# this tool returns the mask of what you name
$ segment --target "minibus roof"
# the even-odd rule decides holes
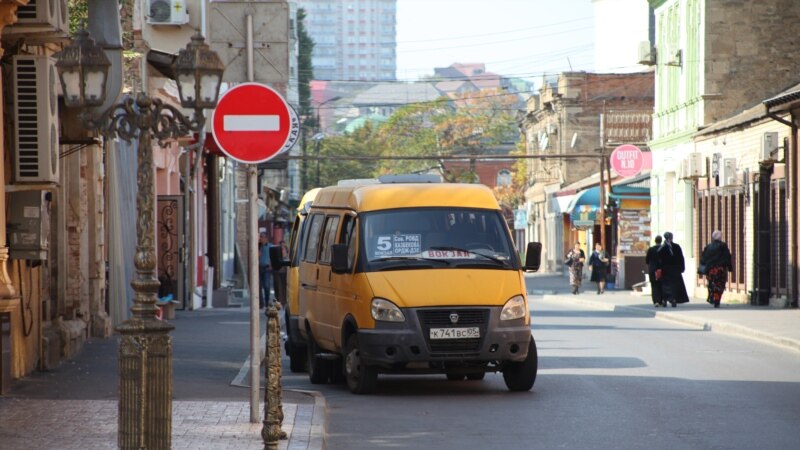
[[[313,202],[313,207],[323,207],[346,208],[361,212],[401,208],[420,207],[455,207],[499,210],[499,206],[491,190],[484,185],[478,184],[443,183],[400,183],[384,184],[372,184],[345,186],[333,186],[324,188],[320,190]]]

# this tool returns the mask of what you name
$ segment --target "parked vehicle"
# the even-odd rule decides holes
[[[292,262],[298,264],[297,330],[307,345],[307,367],[312,384],[344,379],[352,393],[371,393],[376,387],[378,373],[442,373],[452,380],[481,380],[487,372],[502,371],[507,387],[514,392],[532,389],[537,373],[537,349],[532,335],[523,271],[538,271],[541,244],[529,243],[525,266],[520,261],[498,204],[489,188],[477,184],[409,183],[409,179],[385,178],[376,183],[329,187],[320,189],[303,220]]]
[[[289,257],[287,273],[287,303],[284,310],[287,335],[284,347],[290,361],[290,371],[295,372],[304,372],[306,368],[306,360],[307,360],[305,339],[300,335],[298,327],[298,317],[297,313],[299,309],[298,297],[299,289],[299,264],[298,249],[303,231],[304,220],[320,188],[316,188],[307,192],[301,199],[291,231],[289,247]]]

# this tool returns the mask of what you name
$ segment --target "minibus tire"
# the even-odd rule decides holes
[[[330,361],[317,357],[318,348],[313,337],[309,331],[307,349],[307,368],[310,382],[313,384],[323,384],[328,382],[331,374],[331,366]]]
[[[306,349],[301,346],[294,344],[290,337],[286,344],[290,365],[290,369],[292,373],[301,373],[306,371],[307,361]]]
[[[355,394],[369,394],[375,391],[377,383],[377,378],[378,372],[376,367],[363,364],[360,357],[357,335],[354,332],[347,340],[343,363],[345,379],[350,391]]]
[[[507,362],[503,370],[503,377],[507,387],[511,391],[528,391],[533,387],[537,375],[538,365],[538,357],[536,343],[531,335],[527,356],[525,360],[520,362]]]
[[[286,313],[286,320],[285,320],[287,332],[287,339],[284,346],[290,362],[290,370],[294,373],[301,373],[306,371],[307,358],[305,346],[296,344],[294,339],[292,337],[292,332],[288,324],[290,323],[289,318],[289,312],[287,308]]]

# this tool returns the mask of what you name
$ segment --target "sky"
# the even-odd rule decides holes
[[[520,77],[538,83],[544,73],[556,73],[572,70],[592,71],[594,67],[594,24],[592,0],[397,0],[397,80],[413,81],[424,75],[433,75],[433,67],[446,67],[453,63],[486,63],[486,70],[510,77]]]

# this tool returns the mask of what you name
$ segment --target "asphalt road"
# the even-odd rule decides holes
[[[446,449],[612,448],[617,449],[793,449],[800,440],[800,359],[796,353],[737,338],[704,332],[649,318],[546,302],[532,295],[533,333],[539,348],[539,375],[532,392],[508,393],[500,374],[489,374],[484,381],[447,381],[443,375],[419,376],[380,376],[376,395],[354,396],[342,385],[310,385],[305,375],[285,374],[283,387],[322,390],[328,404],[327,449],[417,448]]]

